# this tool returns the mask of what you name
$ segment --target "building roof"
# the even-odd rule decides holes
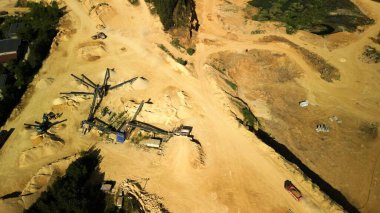
[[[0,89],[4,87],[5,87],[6,82],[7,78],[7,74],[0,74]]]
[[[103,191],[107,191],[107,192],[112,190],[112,188],[113,188],[111,184],[103,183],[101,187],[102,192]]]
[[[21,40],[19,39],[3,39],[5,40],[0,40],[0,55],[2,55],[8,53],[17,52],[19,46],[21,42]]]
[[[9,38],[12,37],[17,36],[17,33],[18,29],[22,28],[22,26],[23,28],[25,24],[23,23],[15,23],[11,24],[11,25],[8,32],[6,36]]]

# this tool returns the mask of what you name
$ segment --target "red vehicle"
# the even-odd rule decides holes
[[[298,201],[300,201],[302,197],[302,193],[294,186],[290,180],[286,180],[284,183],[284,188],[290,192],[294,198]]]

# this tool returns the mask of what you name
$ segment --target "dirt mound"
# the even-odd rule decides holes
[[[104,42],[100,41],[92,41],[90,42],[86,42],[79,45],[78,50],[78,56],[83,59],[87,61],[94,61],[100,59],[106,52],[106,50]]]
[[[142,90],[146,89],[149,85],[149,81],[146,79],[142,77],[140,77],[136,79],[132,84],[132,88],[135,90]]]
[[[160,98],[151,100],[152,104],[146,103],[141,111],[138,116],[138,120],[149,123],[156,124],[163,127],[169,128],[173,128],[179,125],[181,120],[190,116],[189,108],[191,107],[187,102],[188,96],[182,91],[178,90],[178,88],[169,87],[169,88],[164,89],[164,94]],[[135,101],[135,100],[124,103],[126,104],[125,108],[129,109],[128,114],[131,118],[139,106],[140,101]]]
[[[144,212],[152,212],[156,213],[163,212],[168,212],[168,211],[163,204],[162,199],[158,196],[154,194],[150,194],[144,190],[138,181],[129,179],[126,179],[126,180],[122,182],[120,187],[124,192],[124,194],[129,194],[136,198],[142,207]]]
[[[25,209],[30,207],[39,197],[41,193],[47,189],[47,186],[54,182],[55,178],[59,176],[62,176],[68,167],[74,160],[78,158],[79,155],[72,155],[74,156],[67,157],[56,161],[41,168],[37,172],[26,185],[24,189],[21,194],[21,198]]]
[[[239,85],[241,83],[244,84],[253,80],[258,82],[262,85],[264,83],[285,83],[293,80],[301,76],[301,72],[297,65],[288,58],[285,54],[273,52],[265,50],[257,50],[253,49],[248,51],[244,54],[240,53],[223,52],[212,55],[208,60],[208,64],[216,70],[219,71],[222,77],[231,88],[237,90],[238,85],[233,85],[233,80],[236,80],[236,76],[240,75],[242,71],[249,73],[250,77],[244,81],[237,81]]]
[[[285,43],[289,45],[298,51],[303,57],[307,63],[308,63],[317,70],[320,74],[321,78],[325,80],[326,81],[331,82],[334,80],[339,80],[340,78],[340,74],[339,70],[330,64],[325,61],[322,57],[294,43],[283,37],[277,36],[266,36],[260,41],[267,42],[280,42]]]
[[[109,0],[85,0],[81,3],[88,9],[88,13],[93,19],[98,20],[104,23],[104,19],[114,17],[116,13],[114,9],[112,7]]]
[[[53,140],[49,138],[43,138],[42,143],[36,146],[22,152],[19,158],[19,166],[21,167],[25,167],[39,160],[48,156],[54,155],[56,153],[63,147],[63,144],[59,142]]]

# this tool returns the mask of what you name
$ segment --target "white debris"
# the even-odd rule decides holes
[[[308,106],[309,104],[310,103],[306,100],[301,101],[299,102],[299,106],[303,108]]]
[[[331,122],[335,122],[334,121],[340,124],[341,122],[342,124],[342,120],[337,117],[338,116],[332,115],[334,116],[329,117],[329,119]]]

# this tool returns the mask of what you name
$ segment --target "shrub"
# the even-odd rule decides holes
[[[186,50],[188,54],[189,55],[193,55],[195,53],[195,49],[193,48],[187,48],[187,50]]]

